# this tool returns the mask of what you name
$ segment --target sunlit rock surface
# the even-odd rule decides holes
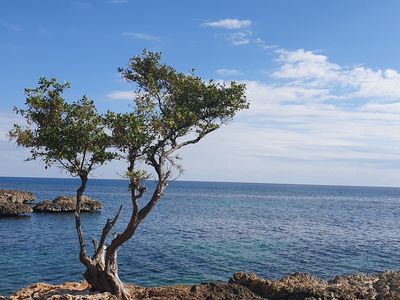
[[[400,300],[400,272],[389,271],[374,275],[356,274],[337,277],[330,281],[325,281],[309,274],[297,273],[278,280],[268,280],[251,273],[238,272],[234,274],[227,284],[220,281],[200,284],[192,286],[182,285],[148,288],[131,285],[125,285],[131,295],[132,299],[175,300],[181,299],[196,300],[231,300],[240,299],[301,300],[315,300],[319,299],[334,300],[355,300],[359,299],[378,300]],[[97,293],[90,290],[90,286],[85,282],[78,283],[66,283],[62,285],[52,285],[41,283],[30,286],[19,291],[9,298],[13,300],[28,299],[86,299],[90,300],[101,299],[116,299],[113,295],[106,293]]]

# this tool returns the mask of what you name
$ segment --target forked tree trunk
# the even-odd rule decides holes
[[[80,217],[81,200],[87,184],[88,179],[86,173],[79,177],[81,178],[81,186],[77,191],[75,215],[75,221],[80,247],[80,260],[86,267],[86,272],[84,273],[84,277],[94,290],[101,292],[109,292],[114,295],[123,300],[129,300],[131,299],[128,293],[118,275],[117,250],[110,256],[106,260],[105,255],[105,245],[103,244],[98,246],[98,249],[95,249],[96,254],[93,258],[88,255],[84,238]],[[105,227],[106,230],[105,234],[103,231],[104,238],[106,238],[109,231],[115,223],[115,222],[118,217],[122,207],[121,208],[114,220],[108,221]]]
[[[87,175],[81,176],[82,183],[80,188],[77,191],[77,203],[75,213],[76,228],[79,240],[80,248],[80,260],[86,267],[86,271],[84,277],[94,290],[102,292],[109,292],[114,295],[119,299],[126,300],[132,299],[119,277],[118,272],[117,254],[119,247],[133,236],[138,226],[156,205],[164,191],[168,183],[162,172],[159,164],[157,163],[158,183],[149,202],[144,207],[139,210],[138,199],[142,197],[146,189],[142,186],[136,183],[135,178],[131,178],[130,186],[131,190],[131,198],[133,206],[132,214],[129,222],[124,231],[116,236],[111,242],[109,246],[106,246],[106,239],[118,218],[122,209],[122,205],[114,219],[108,219],[104,227],[99,244],[94,240],[95,253],[93,257],[88,256],[80,219],[80,203],[87,184]]]
[[[131,299],[129,293],[120,279],[118,274],[117,255],[113,256],[111,260],[108,268],[105,267],[104,258],[104,254],[97,260],[93,261],[88,265],[84,276],[87,281],[92,287],[94,289],[100,292],[109,292],[117,297],[118,299],[127,300]]]

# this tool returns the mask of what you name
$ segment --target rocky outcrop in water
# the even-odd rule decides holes
[[[75,211],[76,205],[76,198],[67,196],[60,196],[51,201],[50,200],[41,202],[33,207],[33,211],[38,212],[71,212]],[[82,196],[81,207],[81,212],[86,212],[99,211],[102,207],[101,203],[86,196]]]
[[[24,191],[11,190],[7,190],[1,189],[0,192],[0,216],[14,216],[23,214],[27,214],[32,212],[32,208],[28,205],[26,203],[35,201],[35,197],[33,193]]]
[[[6,202],[4,201],[15,203],[21,203],[34,202],[35,200],[35,196],[33,193],[25,191],[9,190],[0,189],[0,202]]]
[[[371,300],[400,300],[400,273],[391,271],[373,275],[358,274],[339,276],[328,282],[308,274],[297,273],[275,281],[264,279],[254,274],[241,272],[235,273],[228,283],[220,282],[211,282],[192,286],[180,285],[151,288],[129,285],[127,287],[133,299],[146,300],[176,300],[180,299],[193,300],[259,300],[263,299],[276,300],[356,300],[360,299]],[[19,291],[10,297],[11,300],[33,299],[37,300],[52,299],[63,299],[112,300],[116,299],[113,295],[106,293],[97,293],[90,290],[90,286],[85,282],[79,283],[67,283],[58,286],[46,284],[35,284]]]
[[[19,215],[28,214],[32,212],[32,208],[28,205],[21,203],[17,203],[2,201],[4,202],[0,202],[0,216],[15,216]]]

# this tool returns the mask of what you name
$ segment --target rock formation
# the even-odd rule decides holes
[[[228,284],[221,282],[211,282],[193,286],[182,285],[148,288],[131,285],[126,285],[133,299],[176,300],[180,299],[191,300],[207,299],[208,300],[238,300],[243,299],[260,300],[264,299],[255,294],[245,287],[234,284]],[[97,293],[90,290],[90,286],[85,282],[79,283],[65,283],[61,285],[53,285],[41,283],[32,285],[17,292],[8,299],[13,300],[20,300],[24,299],[41,300],[59,300],[63,299],[74,300],[117,300],[117,298],[109,293]]]
[[[0,202],[6,201],[16,203],[22,203],[33,202],[35,201],[35,197],[33,193],[25,191],[9,190],[0,189]]]
[[[12,216],[31,213],[33,209],[25,203],[34,202],[36,197],[31,192],[12,190],[6,190],[0,189],[0,216]]]
[[[76,203],[76,198],[67,196],[60,196],[51,201],[50,200],[39,203],[33,207],[33,211],[38,212],[71,212],[75,211]],[[97,211],[101,209],[103,204],[90,198],[86,196],[82,196],[81,209],[82,212]]]
[[[28,214],[32,212],[32,208],[28,205],[21,203],[17,203],[4,201],[0,201],[0,216],[14,216],[24,214]]]
[[[376,275],[355,274],[351,275],[339,276],[328,282],[308,274],[297,273],[275,281],[264,279],[254,274],[241,272],[235,273],[228,283],[217,281],[192,286],[180,285],[149,288],[131,285],[126,285],[133,299],[144,300],[176,300],[180,299],[193,300],[259,300],[263,299],[276,300],[356,300],[360,299],[371,300],[400,300],[400,272],[387,271]],[[58,286],[40,283],[28,287],[19,291],[10,297],[10,300],[31,299],[39,300],[50,299],[67,299],[76,300],[80,299],[95,300],[115,300],[115,296],[108,293],[97,293],[90,290],[90,286],[85,282],[78,283],[67,283]]]
[[[319,299],[334,300],[351,300],[364,299],[373,300],[378,299],[393,300],[400,299],[400,271],[387,271],[382,273],[374,275],[357,274],[338,276],[332,280],[327,282],[311,275],[302,273],[296,273],[287,277],[274,281],[270,280],[266,280],[254,274],[241,272],[233,275],[229,282],[239,284],[249,289],[259,296],[273,300],[289,299],[296,300],[315,300]]]

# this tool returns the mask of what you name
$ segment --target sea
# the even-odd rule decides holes
[[[302,185],[242,183],[174,181],[170,186],[158,205],[141,225],[132,239],[122,246],[119,252],[119,267],[121,279],[126,282],[147,286],[169,285],[178,283],[193,284],[214,280],[227,281],[232,274],[239,271],[253,272],[268,279],[276,279],[297,272],[307,272],[328,280],[337,275],[359,272],[375,273],[385,270],[400,270],[400,188]],[[81,280],[84,269],[79,260],[77,238],[72,213],[34,213],[29,216],[0,218],[0,295],[8,295],[25,286],[38,282],[58,283]],[[114,216],[122,203],[123,211],[113,233],[122,231],[130,216],[131,208],[127,181],[90,179],[86,194],[102,202],[104,207],[101,212],[82,214],[82,221],[88,248],[92,250],[92,237],[99,239],[102,227],[108,218]],[[0,189],[26,190],[35,193],[38,202],[62,195],[74,195],[80,183],[75,179],[19,178],[0,177]],[[146,183],[150,190],[154,183],[150,181]],[[142,204],[149,198],[143,198]]]

